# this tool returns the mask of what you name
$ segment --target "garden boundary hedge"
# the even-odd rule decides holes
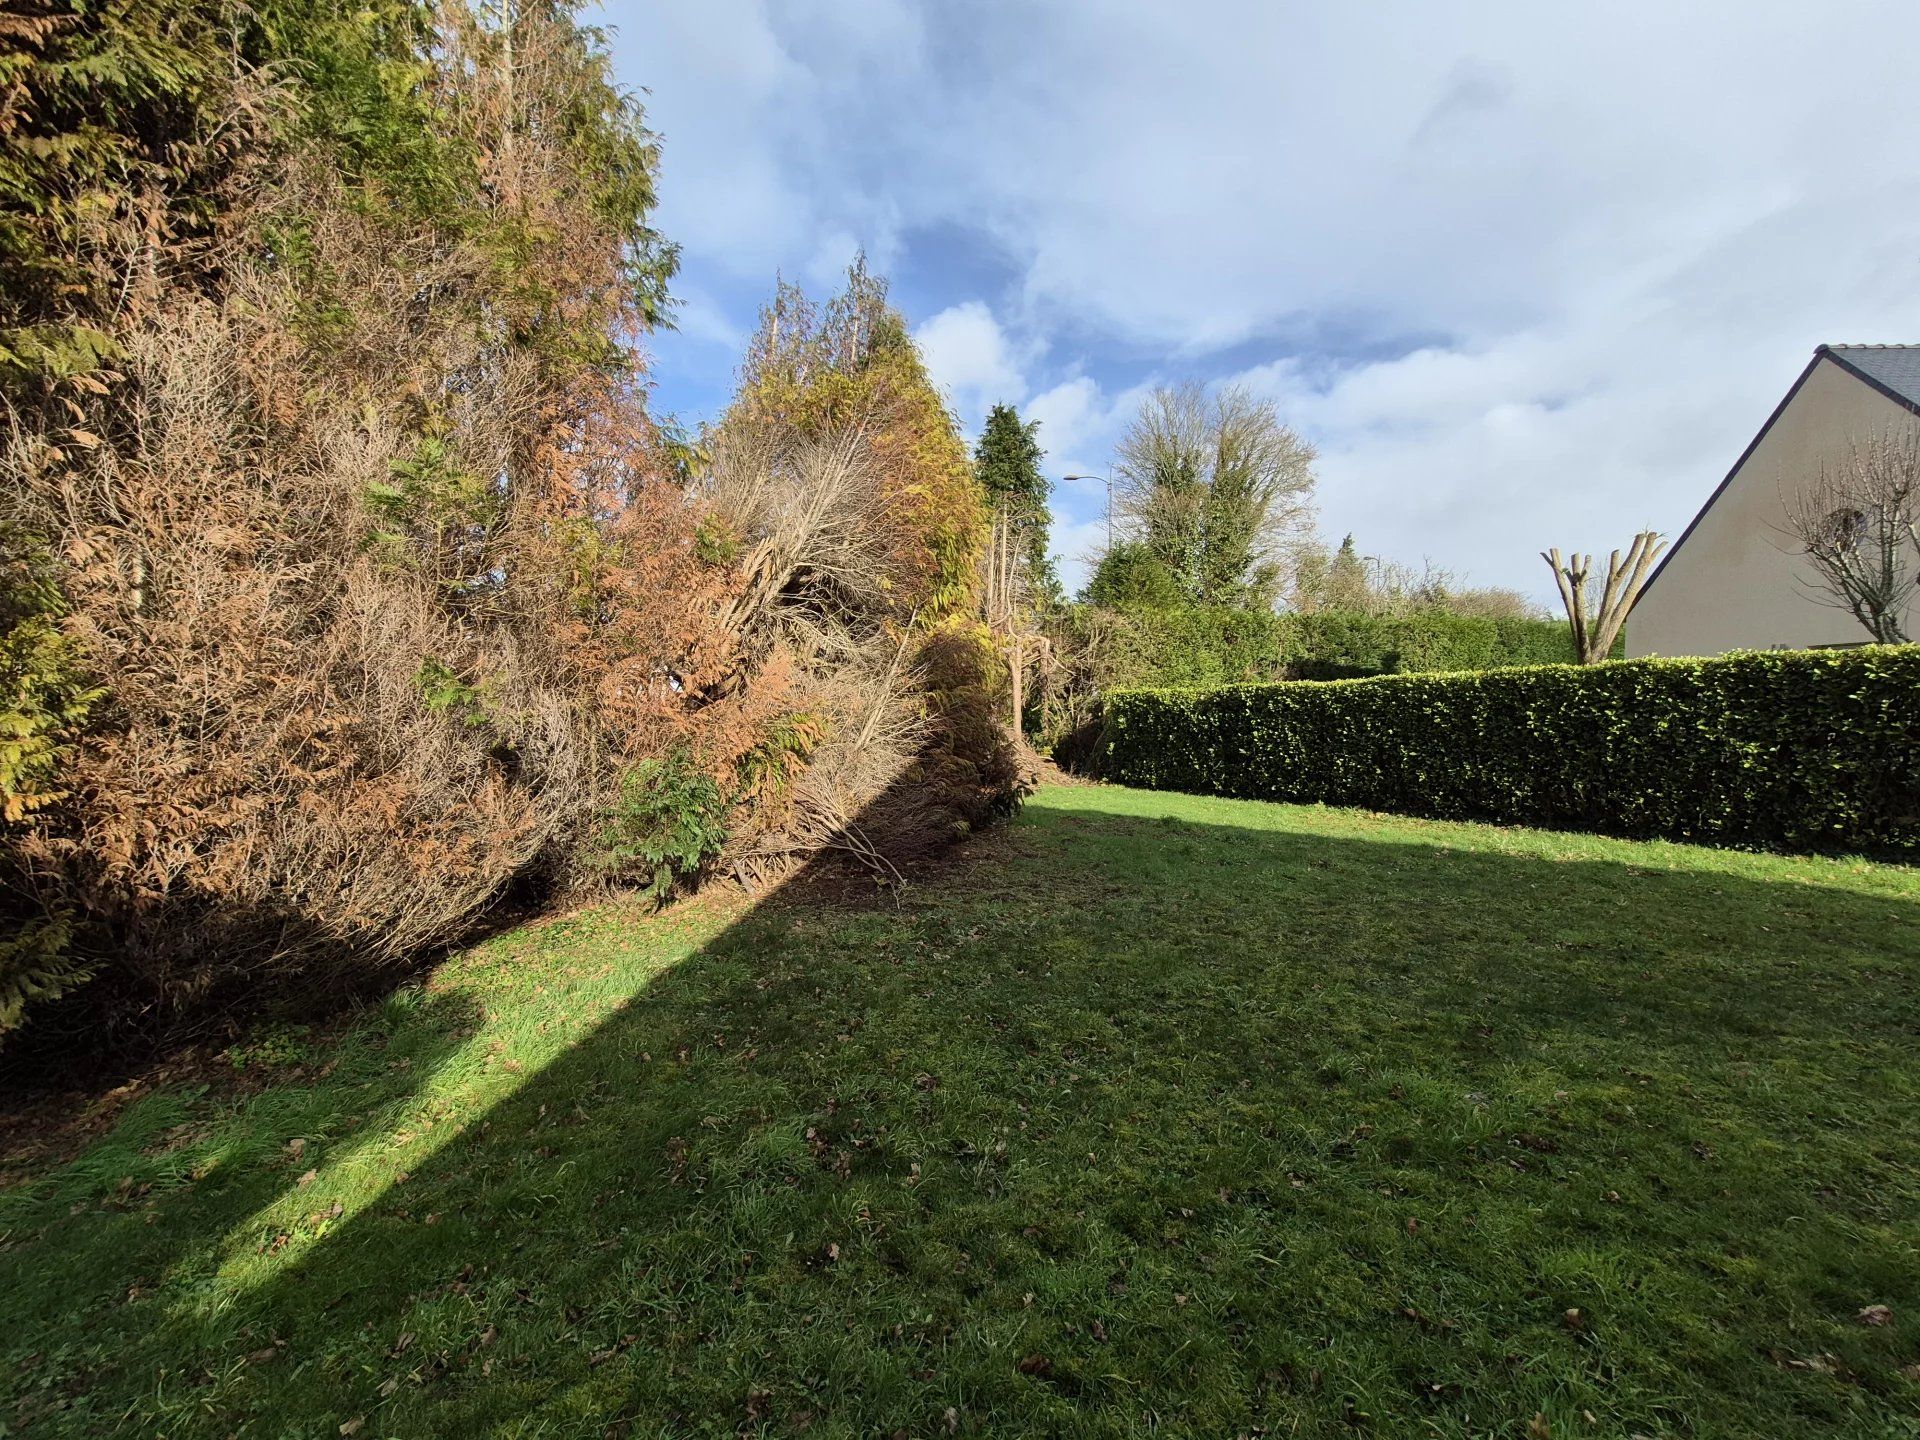
[[[1874,646],[1849,650],[1748,653],[1705,660],[1659,659],[1518,668],[1481,673],[1396,675],[1344,681],[1231,685],[1211,690],[1118,690],[1105,698],[1093,764],[1101,778],[1134,786],[1260,799],[1345,805],[1424,816],[1547,826],[1728,845],[1920,855],[1920,646]]]
[[[1573,663],[1577,658],[1566,621],[1453,615],[1444,611],[1422,611],[1403,616],[1375,616],[1339,611],[1279,615],[1282,654],[1289,679],[1328,680],[1397,673],[1471,671],[1529,665]],[[1624,637],[1615,648],[1615,657],[1624,654]]]
[[[1090,626],[1102,618],[1117,634],[1103,679],[1107,688],[1198,686],[1290,679],[1331,680],[1395,673],[1480,670],[1525,665],[1570,663],[1576,658],[1564,620],[1494,619],[1428,611],[1389,617],[1334,611],[1300,614],[1213,607],[1103,611],[1087,605],[1064,606],[1051,623],[1056,645],[1068,650],[1083,649]]]

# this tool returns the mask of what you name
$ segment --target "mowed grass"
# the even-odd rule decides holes
[[[24,1435],[392,1436],[991,1435],[1763,1436],[1920,1435],[1920,876],[1909,870],[1107,789],[1052,789],[900,904],[699,904],[656,919],[619,904],[494,938],[321,1045],[270,1036],[241,1057],[277,1067],[268,1087],[238,1101],[173,1090],[147,1096],[80,1159],[0,1194],[0,1429]]]

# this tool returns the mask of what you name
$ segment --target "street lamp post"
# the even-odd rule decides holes
[[[1113,544],[1113,483],[1110,477],[1090,474],[1067,474],[1062,477],[1066,482],[1098,481],[1104,484],[1106,491],[1106,513],[1107,549],[1111,552]]]

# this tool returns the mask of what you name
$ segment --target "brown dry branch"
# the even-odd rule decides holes
[[[764,809],[735,835],[727,867],[748,883],[763,883],[815,852],[839,849],[886,878],[898,876],[892,861],[871,842],[857,819],[876,798],[898,787],[925,737],[926,722],[919,703],[913,616],[902,627],[893,621],[881,477],[860,427],[811,438],[760,420],[739,419],[719,433],[700,493],[727,539],[739,548],[740,590],[722,615],[722,626],[735,636],[737,667],[722,689],[731,692],[778,654],[795,675],[795,702],[823,720],[824,737],[783,805]]]
[[[778,634],[793,644],[805,664],[861,652],[862,634],[881,628],[886,610],[887,554],[881,518],[879,478],[862,431],[854,428],[815,439],[777,435],[764,426],[737,425],[720,433],[704,487],[704,498],[744,552],[740,560],[741,592],[722,614],[722,628],[739,637],[744,652]]]

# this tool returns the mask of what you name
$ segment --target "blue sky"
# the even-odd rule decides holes
[[[1542,547],[1609,549],[1646,524],[1677,534],[1820,342],[1920,341],[1920,176],[1910,156],[1920,125],[1920,6],[1847,0],[1542,5],[1536,0],[1381,0],[1381,4],[999,0],[614,0],[605,9],[622,78],[640,88],[665,147],[660,226],[684,247],[679,330],[654,342],[657,404],[693,420],[724,405],[746,335],[777,271],[824,295],[858,247],[883,271],[969,434],[997,399],[1041,420],[1049,474],[1107,470],[1114,440],[1146,388],[1181,377],[1252,385],[1319,446],[1319,528],[1373,553],[1549,594]],[[1056,487],[1057,546],[1071,578],[1100,535],[1098,486]]]

